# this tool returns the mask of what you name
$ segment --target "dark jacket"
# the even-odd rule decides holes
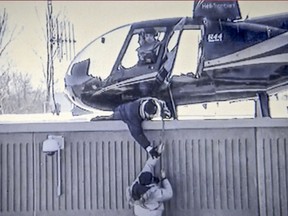
[[[134,101],[119,105],[114,111],[113,118],[121,120],[126,123],[131,134],[136,141],[145,149],[149,146],[150,146],[150,142],[145,135],[142,126],[143,119],[140,115],[140,109],[139,109],[142,102],[142,100],[137,100],[135,101]]]

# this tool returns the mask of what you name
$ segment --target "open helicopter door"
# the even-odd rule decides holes
[[[201,42],[202,38],[201,29],[199,28],[197,29],[191,29],[183,30],[182,33],[179,43],[177,56],[175,60],[175,64],[173,70],[173,75],[190,74],[193,76],[197,77],[201,72],[202,71],[198,71],[202,68],[197,66],[201,63],[200,59],[202,58],[202,49]]]
[[[166,45],[166,52],[164,56],[165,60],[159,73],[157,76],[157,80],[164,85],[164,87],[168,85],[171,80],[172,75],[172,71],[174,71],[175,63],[176,56],[178,55],[179,44],[183,28],[186,22],[186,18],[184,17],[175,25],[169,39],[167,44]]]
[[[201,73],[201,67],[197,66],[202,63],[201,59],[203,54],[202,49],[202,33],[203,29],[201,23],[200,25],[196,22],[191,22],[191,19],[186,18],[182,18],[174,28],[173,30],[173,34],[170,39],[167,47],[168,55],[167,53],[168,60],[165,62],[164,67],[166,70],[170,72],[168,76],[169,76],[168,81],[173,75],[190,74],[194,77],[198,77]],[[173,61],[169,60],[170,57]],[[169,64],[169,67],[166,65]]]
[[[202,71],[203,60],[203,55],[201,43],[202,39],[202,33],[200,25],[191,26],[191,28],[183,29],[175,47],[177,47],[177,56],[174,57],[174,65],[173,70],[170,76],[175,78],[175,75],[180,76],[183,74],[190,77],[194,78],[198,78]],[[175,104],[173,95],[171,89],[169,88],[170,101],[172,109],[172,115],[174,119],[178,119],[177,113],[177,109]]]

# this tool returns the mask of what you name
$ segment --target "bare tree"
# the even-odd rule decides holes
[[[13,37],[16,27],[15,27],[10,35],[8,35],[7,22],[8,24],[8,15],[5,9],[4,10],[2,14],[0,14],[0,57],[1,57],[9,44],[13,41]]]
[[[28,74],[24,74],[20,72],[13,72],[9,71],[1,74],[4,75],[0,77],[0,85],[6,87],[1,89],[0,94],[1,114],[13,113],[17,114],[32,113],[38,113],[42,111],[42,105],[44,100],[45,100],[43,92],[45,92],[41,89],[33,89],[31,82],[31,78]]]
[[[13,37],[15,29],[11,32],[9,34],[8,27],[8,15],[5,8],[4,9],[0,14],[0,60],[2,60],[0,63],[0,114],[4,112],[3,103],[4,100],[9,97],[9,93],[8,82],[9,84],[11,78],[9,75],[9,70],[10,66],[6,59],[5,63],[4,64],[3,55],[4,53],[9,44],[13,41]]]
[[[8,70],[1,70],[0,75],[0,114],[3,114],[4,112],[4,102],[9,95],[9,91],[8,84],[10,82],[10,78],[8,72]]]
[[[12,68],[9,63],[9,59],[5,58],[5,62],[3,57],[9,44],[14,40],[14,33],[16,29],[16,25],[12,31],[9,31],[8,26],[8,15],[5,8],[2,13],[0,10],[0,60],[2,60],[0,64],[0,114],[11,113],[33,113],[42,111],[42,105],[44,100],[43,93],[42,89],[32,89],[31,78],[28,74],[24,74],[19,72],[12,71]]]

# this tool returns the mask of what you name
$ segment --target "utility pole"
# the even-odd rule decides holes
[[[60,22],[58,18],[59,16],[55,17],[53,14],[53,9],[52,0],[47,0],[46,26],[47,44],[46,43],[47,52],[47,56],[46,81],[46,97],[44,107],[44,113],[49,112],[50,102],[52,98],[54,107],[52,112],[59,115],[60,111],[55,99],[55,78],[54,61],[57,56],[59,63],[64,59],[64,55],[66,55],[66,61],[71,60],[74,55],[75,57],[75,43],[76,43],[74,31],[74,25],[68,21],[64,20]],[[63,49],[65,44],[65,50]]]

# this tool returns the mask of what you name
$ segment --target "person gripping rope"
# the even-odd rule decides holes
[[[165,170],[161,170],[161,177],[160,179],[154,175],[154,168],[158,161],[160,157],[156,158],[149,157],[145,165],[140,173],[130,186],[126,190],[126,198],[129,204],[129,205],[133,206],[134,215],[139,216],[161,216],[164,210],[164,202],[172,198],[173,196],[173,191],[170,183],[166,176]],[[162,152],[157,152],[160,154]]]

